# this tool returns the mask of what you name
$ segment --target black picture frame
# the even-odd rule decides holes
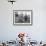
[[[33,24],[33,11],[32,10],[13,10],[13,25],[32,25]],[[25,17],[27,15],[27,18]],[[26,19],[25,18],[26,18]],[[27,19],[27,20],[26,20]]]

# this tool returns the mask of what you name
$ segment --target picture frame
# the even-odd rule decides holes
[[[13,25],[32,25],[33,20],[32,22],[33,18],[32,14],[33,16],[32,12],[33,14],[32,10],[13,10]]]

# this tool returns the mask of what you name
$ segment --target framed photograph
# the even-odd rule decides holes
[[[29,24],[32,24],[32,10],[13,10],[13,24],[17,24],[18,26],[18,24],[23,25],[27,24],[25,25]]]

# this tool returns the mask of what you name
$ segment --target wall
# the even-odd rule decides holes
[[[44,40],[42,41],[46,40],[46,0],[17,0],[16,3],[15,2],[13,6],[10,2],[9,2],[6,0],[0,0],[0,40],[12,40],[10,39],[15,40],[15,38],[16,38],[18,33],[21,32],[25,32],[29,34],[31,34],[31,36],[30,37],[34,40],[38,40],[36,41]],[[23,10],[23,9],[27,10],[25,9],[29,10],[33,10],[33,25],[31,26],[14,26],[13,23],[13,10],[18,10],[18,9]]]

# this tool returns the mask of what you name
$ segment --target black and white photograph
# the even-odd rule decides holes
[[[13,18],[14,24],[31,24],[31,10],[14,10],[13,13]]]

